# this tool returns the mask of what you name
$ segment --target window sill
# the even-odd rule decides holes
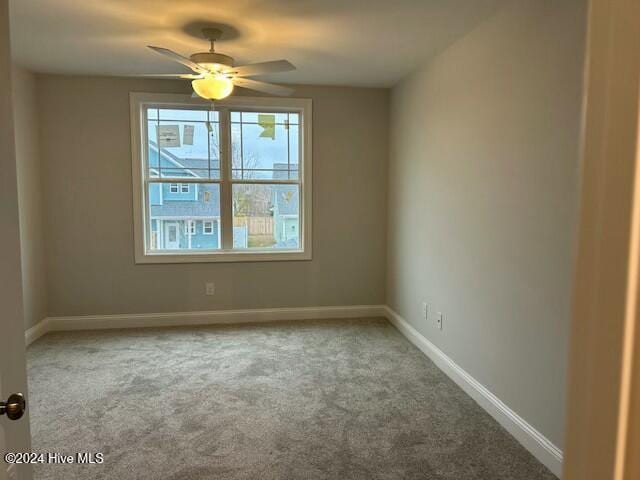
[[[275,251],[213,251],[193,253],[189,252],[182,252],[178,253],[172,252],[163,252],[147,253],[140,255],[136,255],[136,264],[168,264],[191,263],[210,263],[233,262],[256,262],[279,261],[307,261],[313,259],[310,251],[295,250],[281,251],[276,252]]]

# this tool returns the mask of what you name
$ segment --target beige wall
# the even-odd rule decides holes
[[[572,272],[577,214],[578,167],[585,14],[586,1],[515,0],[393,89],[391,104],[391,150],[389,175],[387,303],[450,357],[560,448],[563,442],[565,384]],[[430,310],[444,312],[444,330],[436,330],[434,321],[421,318],[421,301],[428,301]]]
[[[40,163],[38,117],[36,98],[36,82],[34,74],[15,66],[13,72],[13,100],[19,211],[24,313],[25,328],[30,328],[47,316],[46,293],[47,289],[46,276],[45,246],[42,209],[41,182],[40,174],[42,167]]]
[[[388,90],[327,87],[299,87],[293,96],[313,98],[313,176],[313,261],[222,264],[134,265],[133,237],[129,102],[129,91],[164,92],[191,92],[188,82],[157,80],[44,75],[38,77],[43,182],[48,271],[48,312],[50,316],[328,305],[379,304],[384,303],[386,196],[386,175],[388,151]],[[216,296],[204,296],[204,283],[209,280],[216,282]]]

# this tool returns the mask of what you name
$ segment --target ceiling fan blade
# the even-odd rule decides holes
[[[204,75],[200,74],[138,74],[134,77],[155,78],[170,78],[191,79],[197,79],[204,78]]]
[[[241,77],[289,71],[297,69],[296,67],[286,60],[279,60],[275,61],[271,61],[258,63],[239,66],[231,68],[229,71],[235,75]]]
[[[232,82],[237,86],[270,94],[274,95],[285,96],[291,95],[293,93],[293,89],[286,87],[265,82],[250,79],[242,78],[232,78]]]
[[[209,73],[206,69],[202,67],[188,58],[181,55],[168,49],[161,47],[151,46],[147,46],[152,50],[177,62],[189,68],[198,73],[204,74]]]

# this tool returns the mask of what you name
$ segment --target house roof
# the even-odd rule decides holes
[[[155,205],[151,206],[151,218],[171,218],[178,217],[187,219],[191,218],[202,217],[210,218],[215,217],[219,217],[219,209],[212,205],[204,205],[200,203],[192,202],[167,202],[162,205]]]
[[[165,158],[170,162],[176,165],[175,169],[184,169],[189,170],[192,176],[200,178],[208,178],[208,169],[219,170],[220,166],[220,162],[219,159],[211,158],[211,161],[207,158],[185,158],[179,157],[164,148],[160,150],[160,155]],[[153,141],[149,141],[149,147],[156,152],[158,152],[158,148],[157,143]]]

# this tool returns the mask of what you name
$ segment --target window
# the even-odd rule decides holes
[[[243,261],[306,260],[311,258],[311,101],[302,99],[233,97],[212,104],[186,95],[131,93],[135,250],[137,263]],[[199,235],[196,225],[201,222],[202,228]]]

